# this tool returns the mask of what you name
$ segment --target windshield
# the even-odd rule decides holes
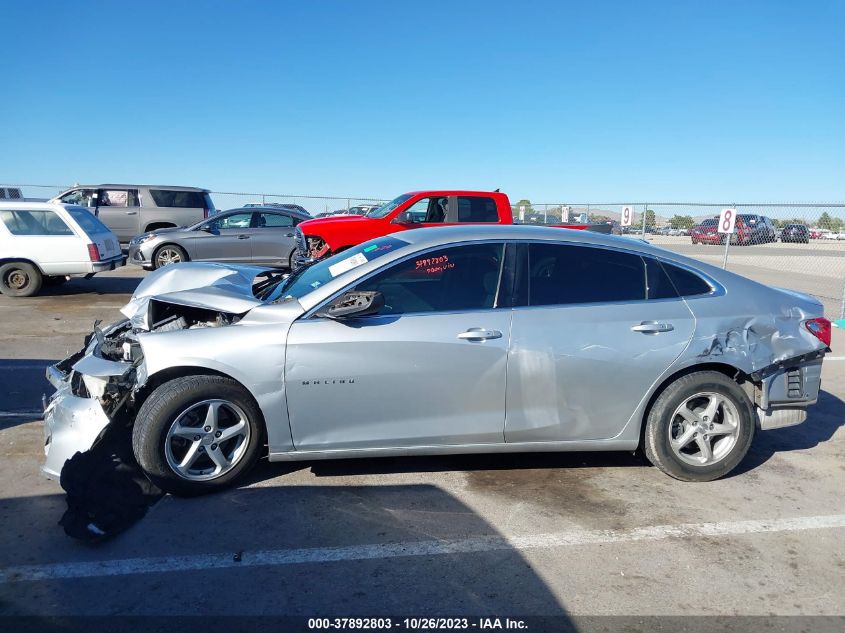
[[[111,231],[101,221],[86,209],[80,208],[68,208],[67,211],[77,224],[89,235],[108,233]]]
[[[412,196],[409,194],[404,194],[391,201],[366,213],[366,217],[375,218],[384,218]]]
[[[715,226],[719,223],[717,219],[706,219],[701,222],[699,226],[704,227]]]
[[[357,267],[409,244],[405,241],[392,237],[382,237],[353,247],[308,267],[301,268],[283,280],[263,290],[258,298],[268,303],[278,302],[291,298],[299,298],[313,291],[332,280],[352,270]]]

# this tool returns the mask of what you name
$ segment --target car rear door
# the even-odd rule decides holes
[[[511,348],[508,363],[505,438],[507,442],[525,442],[604,439],[615,437],[623,429],[643,397],[686,348],[696,328],[693,315],[657,261],[634,253],[587,245],[546,242],[523,246],[516,300],[521,307],[514,308]]]
[[[385,306],[378,315],[341,320],[309,316],[294,323],[289,332],[286,361],[286,390],[293,442],[298,450],[318,450],[499,444],[503,442],[507,355],[511,318],[511,309],[497,307],[504,243],[484,243],[436,249],[404,260],[355,284],[355,290],[375,290],[384,294]]]

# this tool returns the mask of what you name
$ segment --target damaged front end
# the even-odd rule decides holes
[[[253,294],[254,279],[265,270],[251,267],[204,266],[199,275],[191,268],[198,265],[182,264],[181,275],[174,275],[176,271],[163,269],[161,274],[152,274],[141,283],[128,304],[121,310],[127,318],[102,329],[95,323],[94,332],[88,335],[81,350],[46,370],[46,378],[57,390],[44,404],[45,461],[41,471],[51,478],[59,479],[64,463],[76,453],[88,451],[95,446],[110,425],[120,419],[129,426],[141,404],[148,376],[140,336],[189,329],[227,326],[237,322],[246,312],[260,303]],[[196,288],[197,283],[209,285],[200,289]]]

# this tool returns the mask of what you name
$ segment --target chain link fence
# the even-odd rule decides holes
[[[609,203],[533,203],[521,199],[512,206],[514,220],[525,224],[567,222],[610,222],[615,232],[643,238],[656,245],[733,271],[769,285],[784,287],[814,295],[824,303],[826,314],[845,318],[845,203],[703,203],[699,202]],[[347,212],[363,205],[378,205],[386,200],[377,197],[300,195],[256,192],[211,192],[215,205],[219,211],[251,204],[279,204],[298,205],[314,216],[336,212]],[[71,186],[0,184],[0,198],[44,200],[54,197]],[[737,209],[737,228],[729,243],[715,229],[715,220],[724,208]],[[621,227],[622,208],[631,207],[633,215],[631,227]]]

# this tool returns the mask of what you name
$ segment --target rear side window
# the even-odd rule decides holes
[[[498,213],[495,201],[491,198],[486,197],[466,196],[457,196],[458,210],[458,222],[483,223],[494,223],[499,221]]]
[[[68,226],[62,218],[52,211],[46,210],[5,210],[0,210],[0,219],[12,234],[22,236],[59,236],[74,235],[73,231]]]
[[[99,219],[86,210],[82,209],[68,209],[67,211],[76,223],[89,235],[109,233],[110,231]]]
[[[663,268],[675,287],[679,295],[686,297],[711,293],[713,289],[706,281],[696,274],[682,268],[663,262],[662,264]]]
[[[296,224],[291,216],[281,214],[263,213],[258,214],[258,227],[261,228],[284,227],[291,227]]]
[[[156,206],[161,207],[192,208],[205,208],[206,204],[204,192],[166,190],[162,189],[150,189],[150,193]]]
[[[611,250],[580,246],[549,244],[530,244],[529,249],[529,305],[561,305],[600,302],[615,302],[646,300],[646,277],[645,264],[640,256]]]

